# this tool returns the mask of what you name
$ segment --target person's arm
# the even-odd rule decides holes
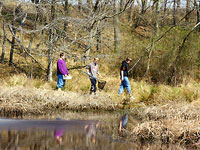
[[[69,74],[69,72],[66,66],[66,72],[65,77],[67,73],[68,76]]]
[[[125,80],[124,79],[124,73],[125,69],[126,69],[124,64],[122,64],[121,69],[121,81]]]
[[[89,76],[90,78],[90,71],[91,65],[89,63],[86,67],[87,73]]]
[[[125,71],[121,70],[121,79],[123,82],[124,78],[124,72]]]

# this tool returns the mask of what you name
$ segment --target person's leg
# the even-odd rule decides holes
[[[131,87],[128,77],[124,77],[124,82],[125,88],[126,88],[128,93],[129,93],[130,96],[131,94]]]
[[[63,79],[63,75],[58,75],[57,86],[58,90],[61,90],[64,84]]]
[[[125,89],[126,87],[128,94],[129,92],[130,99],[135,99],[131,94],[131,87],[128,77],[124,77],[125,85]]]
[[[97,85],[97,81],[98,80],[94,79],[94,93],[96,93],[97,89],[96,83]]]
[[[124,81],[121,81],[121,83],[120,87],[118,91],[118,94],[122,94],[124,90],[124,86],[125,88],[124,84],[125,86]]]
[[[63,79],[63,88],[65,86],[66,80]]]
[[[90,94],[92,94],[92,92],[95,92],[96,88],[96,81],[95,83],[96,80],[92,78],[90,78],[91,84]]]

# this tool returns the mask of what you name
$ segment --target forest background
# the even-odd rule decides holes
[[[200,117],[199,113],[200,107],[200,36],[200,1],[195,0],[92,0],[10,0],[0,0],[0,53],[1,57],[0,70],[0,114],[3,116],[22,116],[28,114],[35,115],[41,114],[54,116],[58,112],[63,110],[90,111],[102,110],[111,111],[117,110],[130,111],[130,116],[141,121],[137,125],[135,121],[129,121],[128,131],[130,139],[142,141],[149,141],[159,140],[165,143],[191,144],[199,149],[199,141],[200,137],[199,124]],[[88,76],[82,73],[86,65],[92,61],[94,57],[100,58],[99,65],[100,72],[103,78],[107,83],[103,91],[99,91],[98,97],[89,95],[90,82]],[[133,94],[136,100],[125,103],[127,99],[126,94],[119,96],[117,94],[120,85],[119,70],[121,63],[127,57],[131,57],[133,60],[129,66],[130,81]],[[73,79],[66,81],[65,90],[60,92],[56,90],[56,63],[61,51],[67,55],[66,64]],[[113,127],[107,131],[113,132],[117,127],[117,123],[113,123]],[[110,122],[110,115],[108,119]]]

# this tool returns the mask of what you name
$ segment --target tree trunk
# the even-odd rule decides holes
[[[198,6],[197,11],[197,23],[199,23],[200,21],[200,0],[198,5],[197,3]],[[198,30],[200,33],[200,27],[199,25]]]
[[[82,0],[78,0],[78,8],[81,13],[82,10]]]
[[[120,35],[119,22],[118,15],[115,15],[114,17],[114,52],[118,52],[120,47]],[[118,0],[114,0],[114,14],[116,14],[118,11],[119,5],[118,4]]]
[[[141,0],[142,4],[141,9],[141,11],[138,17],[134,26],[134,28],[137,28],[139,26],[141,18],[145,12],[146,10],[146,5],[147,1],[145,0]]]
[[[158,0],[155,5],[156,5],[155,10],[155,35],[156,37],[159,33],[159,19],[160,5],[160,1]]]
[[[88,47],[85,54],[87,60],[87,56],[88,57],[91,50],[92,45],[94,38],[95,34],[95,31],[92,27],[89,31],[89,36]]]
[[[194,4],[196,8],[197,12],[197,25],[200,21],[200,0],[198,4],[197,0],[194,0]],[[200,31],[200,25],[198,28],[198,31]]]
[[[163,13],[161,23],[162,26],[165,25],[165,18],[167,10],[167,6],[168,0],[164,0]]]
[[[130,8],[129,17],[129,23],[132,22],[133,18],[134,5],[135,1],[136,0],[133,0],[133,1]]]
[[[13,63],[13,56],[15,43],[16,29],[14,26],[14,22],[15,22],[13,18],[12,25],[12,29],[13,33],[11,45],[10,56],[9,61],[9,65],[12,65]]]
[[[102,44],[102,40],[101,31],[101,27],[98,27],[97,31],[96,40],[97,44],[96,45],[96,50],[99,51],[100,50],[101,52]]]
[[[173,0],[173,25],[176,25],[176,0]]]
[[[1,59],[1,63],[4,63],[5,55],[5,46],[7,37],[6,32],[5,25],[5,21],[3,18],[3,38],[2,51]]]
[[[186,0],[186,13],[187,15],[190,10],[190,0]],[[185,18],[186,23],[190,22],[189,21],[189,16],[188,14]]]
[[[144,14],[145,12],[146,7],[147,3],[147,0],[142,0],[142,3],[141,14]]]
[[[177,1],[177,12],[180,8],[180,2],[182,1],[178,0]]]
[[[53,58],[53,50],[54,38],[53,27],[51,27],[49,31],[49,44],[50,42],[48,53],[48,66],[47,73],[48,81],[50,81],[51,83],[52,79],[52,74]],[[55,0],[52,0],[51,5],[51,23],[54,19],[55,17]]]
[[[65,17],[69,16],[68,15],[68,0],[65,0],[65,7],[64,5]],[[64,31],[66,32],[68,24],[67,21],[64,21]],[[80,1],[81,0],[79,0],[79,1]]]
[[[120,0],[120,11],[123,9],[124,1],[125,0]]]
[[[93,8],[93,4],[92,0],[87,0],[86,2],[88,5],[88,7]]]

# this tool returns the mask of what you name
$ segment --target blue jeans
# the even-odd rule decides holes
[[[58,77],[57,84],[57,88],[61,88],[62,89],[63,88],[65,84],[65,80],[63,80],[63,75],[57,75]]]
[[[90,78],[91,83],[91,87],[90,92],[94,92],[95,93],[97,89],[96,84],[97,83],[96,79],[92,78]]]
[[[121,84],[119,89],[118,94],[122,94],[125,88],[126,88],[128,93],[131,94],[131,87],[128,77],[124,77],[124,79],[122,82],[121,80]]]

